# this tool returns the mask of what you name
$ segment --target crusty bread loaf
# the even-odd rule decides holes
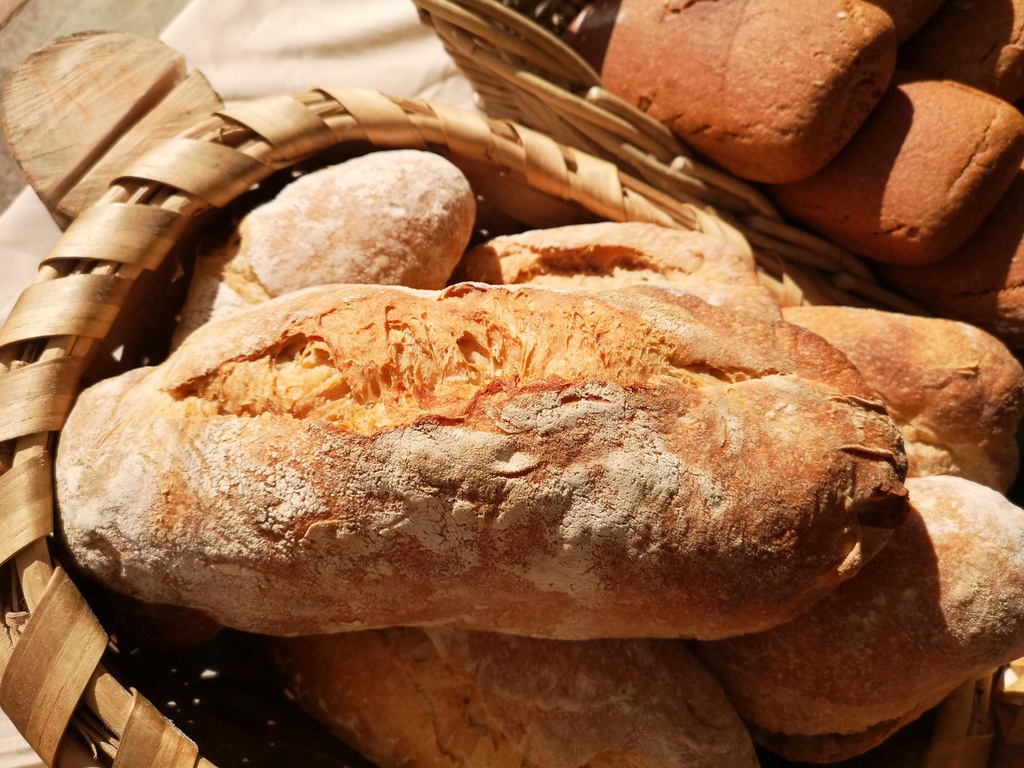
[[[443,288],[469,242],[475,219],[475,197],[467,179],[457,167],[436,153],[409,149],[374,152],[304,175],[284,187],[276,197],[244,216],[236,229],[205,244],[199,254],[186,303],[172,344],[175,348],[196,327],[272,297],[311,286],[333,283],[375,283],[429,289]]]
[[[857,571],[901,515],[905,458],[897,429],[849,361],[817,336],[785,322],[768,323],[685,296],[651,288],[595,293],[463,283],[439,293],[375,286],[336,286],[283,296],[195,332],[163,365],[103,382],[82,394],[64,429],[57,459],[57,491],[67,545],[80,566],[111,586],[149,601],[191,605],[229,626],[279,635],[398,625],[441,625],[572,639],[609,636],[723,636],[777,624],[797,614]]]
[[[849,357],[871,387],[877,390],[903,436],[909,463],[908,476],[947,475],[962,476],[1005,493],[1016,478],[1019,458],[1015,435],[1024,412],[1024,369],[1000,340],[977,328],[957,321],[838,306],[804,306],[783,309],[785,318],[820,335]]]
[[[558,641],[440,629],[396,628],[276,641],[290,689],[301,704],[339,736],[383,768],[492,768],[496,766],[532,766],[536,768],[751,768],[758,765],[749,736],[712,675],[677,641],[643,640]]]
[[[999,2],[966,2],[962,0],[947,1],[923,28],[900,49],[899,58],[901,66],[935,78],[956,80],[992,94],[1013,103],[1024,96],[1024,0],[1003,0]]]
[[[933,477],[908,479],[909,514],[885,547],[862,571],[800,617],[769,632],[696,645],[697,654],[715,671],[741,716],[755,725],[754,737],[793,760],[837,761],[877,744],[897,728],[938,703],[957,685],[1024,654],[1024,513],[993,490],[961,478]]]
[[[465,279],[495,284],[520,284],[596,290],[615,289],[637,284],[668,286],[696,296],[713,305],[746,312],[767,320],[782,319],[779,305],[758,281],[753,262],[719,239],[701,233],[667,228],[653,224],[602,222],[532,231],[495,238],[476,247],[465,256],[456,273]]]
[[[1011,184],[1024,156],[1024,118],[1011,104],[967,86],[949,81],[917,80],[904,72],[850,143],[823,171],[804,181],[772,187],[771,195],[785,212],[859,254],[882,262],[919,265],[938,261],[964,243],[988,215]]]
[[[1024,349],[1024,274],[1024,168],[1017,173],[1011,186],[994,210],[967,242],[950,255],[939,262],[922,267],[882,265],[880,275],[883,279],[936,313],[980,326],[992,332],[1014,349]]]
[[[622,0],[610,36],[584,30],[582,34],[591,38],[609,37],[600,73],[607,88],[667,125],[681,138],[739,177],[763,182],[782,183],[803,179],[820,170],[848,142],[885,91],[895,68],[897,43],[891,18],[876,6],[856,0],[720,0],[716,2]],[[597,12],[590,16],[591,23],[607,25],[610,15]]]

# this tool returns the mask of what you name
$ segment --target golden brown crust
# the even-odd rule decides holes
[[[228,625],[283,635],[379,626],[436,624],[564,638],[615,636],[722,636],[777,624],[804,609],[859,569],[874,528],[890,528],[899,519],[905,459],[897,430],[848,360],[817,336],[783,321],[770,324],[656,288],[597,293],[462,284],[440,293],[373,286],[337,286],[284,296],[193,334],[164,365],[105,382],[83,393],[63,433],[56,469],[66,539],[81,565],[116,588],[152,601],[191,604]]]
[[[426,768],[490,768],[494,766],[534,766],[538,768],[752,768],[757,762],[749,736],[715,680],[680,643],[669,641],[618,640],[564,642],[452,630],[392,629],[277,641],[279,657],[297,701],[338,735],[380,766],[422,766]]]
[[[928,477],[907,480],[911,510],[886,547],[860,573],[795,620],[767,632],[696,645],[697,654],[715,671],[740,715],[761,730],[787,736],[823,736],[844,751],[856,743],[866,751],[902,722],[934,705],[958,685],[1024,653],[1024,512],[990,489],[957,477]],[[772,739],[773,748],[784,750],[787,738]],[[797,739],[792,743],[809,745],[813,739]],[[836,735],[856,735],[848,741]]]
[[[850,358],[870,386],[876,389],[903,435],[909,462],[908,476],[959,475],[1005,493],[1016,478],[1019,458],[1015,435],[1024,412],[1024,370],[1002,342],[976,327],[950,320],[912,316],[850,307],[787,307],[783,312],[786,319],[819,334]]]
[[[801,182],[772,187],[771,194],[788,214],[863,256],[883,262],[908,265],[928,264],[947,256],[966,241],[993,209],[1013,180],[1024,156],[1024,118],[1012,105],[970,87],[949,81],[915,80],[905,73],[842,152],[823,171]]]
[[[595,290],[608,290],[641,284],[670,287],[698,297],[713,305],[750,313],[764,320],[777,320],[782,318],[778,304],[758,281],[753,262],[720,240],[701,233],[671,229],[653,224],[602,222],[527,232],[495,238],[476,247],[464,257],[459,270],[466,280],[507,285],[528,285]]]
[[[302,176],[284,187],[275,198],[248,213],[228,236],[208,241],[197,256],[195,273],[173,344],[174,348],[201,324],[228,316],[251,304],[311,286],[339,283],[402,285],[415,288],[442,289],[471,238],[476,210],[474,192],[460,170],[446,159],[432,152],[408,149],[373,152]]]
[[[756,181],[783,183],[806,178],[823,168],[846,144],[884,93],[896,65],[896,40],[891,18],[875,6],[853,0],[820,0],[814,3],[767,0],[721,0],[714,2],[623,0],[609,41],[601,74],[607,87],[657,119],[667,123],[681,138],[738,176]]]

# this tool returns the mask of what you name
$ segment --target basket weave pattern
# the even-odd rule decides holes
[[[543,134],[506,121],[490,120],[436,103],[391,97],[370,91],[322,89],[294,97],[272,97],[225,109],[138,159],[95,205],[76,219],[41,266],[36,282],[23,294],[0,334],[0,557],[8,565],[5,610],[7,632],[0,639],[0,705],[47,764],[181,767],[210,766],[193,744],[136,691],[123,688],[103,666],[108,637],[71,580],[51,556],[48,541],[55,528],[51,451],[77,393],[84,370],[121,312],[130,288],[145,272],[157,269],[202,213],[223,206],[272,174],[327,149],[351,142],[385,148],[417,148],[443,153],[472,177],[488,179],[487,195],[513,209],[530,196],[574,202],[603,218],[618,221],[645,221],[703,231],[744,246],[741,234],[702,206],[680,202],[621,171],[611,162],[557,143]]]

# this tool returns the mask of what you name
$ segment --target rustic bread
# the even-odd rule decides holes
[[[493,284],[526,284],[559,288],[614,289],[636,284],[650,284],[671,287],[696,296],[713,305],[746,312],[767,320],[782,319],[780,308],[769,292],[759,283],[753,262],[721,240],[701,233],[671,229],[653,224],[601,222],[526,232],[495,238],[476,247],[465,256],[456,273],[465,279]]]
[[[1010,185],[1024,157],[1024,118],[1011,104],[967,86],[949,81],[917,80],[905,75],[900,83],[891,89],[853,140],[823,171],[804,181],[772,187],[771,194],[783,211],[859,254],[882,262],[919,265],[938,261],[964,243],[990,213]]]
[[[845,354],[880,395],[903,436],[909,463],[908,476],[947,475],[962,476],[1005,493],[1016,478],[1019,458],[1015,435],[1024,412],[1024,369],[1000,340],[971,325],[955,321],[839,306],[802,306],[783,309],[785,319],[819,334]]]
[[[1024,168],[1017,173],[1011,186],[992,213],[966,243],[945,259],[925,267],[906,267],[883,265],[879,273],[883,279],[938,314],[966,321],[989,330],[1014,349],[1024,349],[1024,270]]]
[[[876,6],[856,0],[819,0],[813,4],[797,0],[721,0],[714,2],[622,0],[610,34],[584,28],[580,34],[592,39],[609,38],[600,71],[606,87],[653,117],[664,122],[686,142],[738,176],[756,181],[782,183],[803,179],[819,171],[849,141],[885,91],[895,69],[897,43],[891,18]],[[609,24],[610,14],[595,12],[580,24]]]
[[[959,477],[929,477],[908,479],[909,513],[884,549],[862,571],[800,617],[769,632],[696,645],[697,654],[715,671],[741,716],[755,725],[754,738],[794,760],[837,761],[877,744],[896,729],[939,702],[957,685],[1024,654],[1024,513],[993,490]]]
[[[932,17],[944,3],[944,0],[868,0],[873,4],[879,7],[888,13],[893,21],[897,38],[901,43],[906,41]]]
[[[335,286],[283,296],[196,332],[160,367],[133,371],[84,391],[66,424],[56,462],[57,491],[67,546],[81,567],[109,585],[148,601],[189,605],[230,626],[276,634],[302,634],[397,625],[441,625],[572,639],[608,636],[722,636],[774,625],[797,614],[857,571],[900,519],[906,463],[897,429],[851,364],[818,336],[785,322],[767,323],[683,295],[651,288],[596,293],[464,283],[438,293],[374,286]]]
[[[947,1],[924,27],[900,49],[899,60],[902,67],[939,79],[957,80],[1013,103],[1024,96],[1024,0],[1004,0],[1000,2],[966,2],[962,0]]]
[[[374,152],[302,176],[284,187],[276,197],[244,216],[235,230],[205,243],[199,254],[186,303],[172,344],[176,347],[196,327],[272,297],[311,286],[332,283],[375,283],[429,289],[442,289],[465,250],[475,225],[475,193],[458,167],[436,153],[409,149]]]
[[[418,766],[425,768],[491,768],[495,766],[533,766],[537,768],[675,768],[752,768],[758,765],[749,735],[712,675],[679,642],[662,640],[605,640],[570,642],[440,629],[395,628],[275,641],[295,699],[334,732],[381,767]]]

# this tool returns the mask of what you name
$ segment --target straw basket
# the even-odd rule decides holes
[[[67,414],[81,386],[114,370],[159,359],[170,333],[170,319],[156,310],[167,302],[172,308],[179,260],[215,213],[250,195],[255,185],[274,186],[291,169],[377,148],[419,148],[441,153],[461,167],[482,199],[482,208],[525,229],[583,220],[645,221],[703,231],[744,248],[757,260],[763,280],[787,303],[816,300],[901,306],[901,300],[880,290],[858,260],[819,239],[785,226],[756,191],[688,158],[682,147],[654,125],[633,130],[620,104],[598,90],[591,100],[573,97],[564,130],[535,116],[553,112],[517,95],[507,99],[478,85],[489,104],[503,104],[501,112],[530,119],[539,129],[473,115],[437,103],[391,97],[368,91],[327,89],[248,102],[217,113],[133,162],[99,201],[72,222],[0,330],[0,555],[6,632],[0,635],[0,705],[47,765],[188,768],[245,762],[250,765],[363,765],[356,756],[328,757],[337,744],[296,718],[292,736],[283,733],[281,720],[292,717],[283,701],[270,702],[257,681],[266,662],[257,649],[239,688],[220,687],[221,704],[242,712],[228,727],[203,725],[209,710],[194,709],[191,725],[179,699],[195,693],[194,679],[167,686],[182,664],[199,670],[236,661],[237,648],[252,652],[252,644],[221,645],[218,657],[144,653],[134,662],[128,629],[98,620],[102,599],[61,567],[54,529],[52,454]],[[429,2],[430,17],[464,67],[481,60],[550,97],[551,85],[484,49],[451,23],[452,4]],[[969,735],[986,717],[988,696],[975,696],[973,684],[966,692]],[[560,61],[550,42],[517,44],[518,55]],[[494,10],[505,25],[534,25],[478,0],[473,5]],[[571,117],[601,111],[595,126]],[[627,145],[609,126],[638,138]],[[161,713],[170,712],[188,737]],[[480,34],[500,28],[489,20]]]
[[[0,335],[0,557],[6,565],[2,592],[7,630],[0,639],[0,705],[48,765],[181,766],[213,764],[136,689],[137,680],[118,681],[110,670],[126,666],[126,655],[59,562],[59,547],[54,542],[52,455],[58,434],[80,387],[118,366],[140,365],[160,355],[137,334],[173,279],[178,253],[212,211],[227,205],[280,170],[335,153],[352,154],[375,148],[421,148],[444,154],[463,169],[488,208],[518,218],[521,228],[588,219],[643,221],[706,231],[742,244],[736,230],[701,207],[680,202],[619,170],[615,165],[516,124],[486,119],[439,104],[385,96],[376,92],[322,89],[294,97],[283,96],[250,102],[220,112],[137,159],[94,206],[83,211],[42,264],[35,283],[23,293]],[[118,363],[109,352],[120,346]]]

